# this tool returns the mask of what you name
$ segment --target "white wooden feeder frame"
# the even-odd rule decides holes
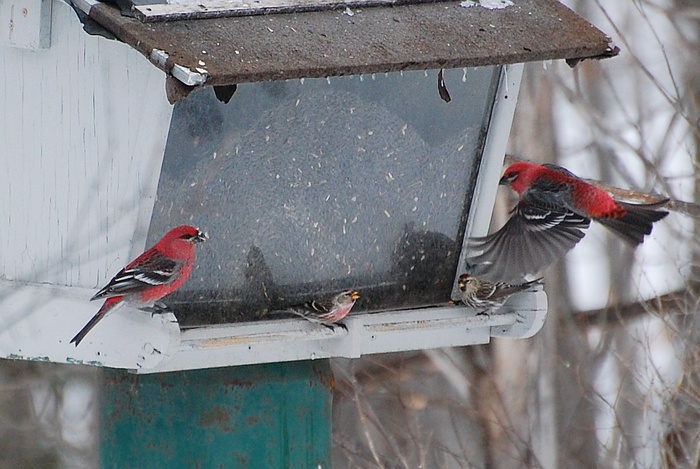
[[[333,357],[357,357],[368,354],[488,343],[492,337],[527,338],[538,332],[546,319],[547,299],[543,290],[513,296],[497,315],[477,315],[475,310],[461,306],[441,307],[352,315],[345,320],[348,330],[329,330],[295,318],[190,328],[181,331],[173,314],[154,315],[124,308],[104,320],[77,349],[68,341],[96,311],[100,304],[88,301],[96,289],[145,248],[172,109],[163,91],[164,75],[127,44],[86,35],[71,8],[60,0],[12,0],[0,3],[0,24],[11,27],[0,40],[0,60],[6,77],[0,80],[0,96],[6,96],[0,115],[0,135],[6,162],[0,181],[4,193],[0,217],[5,228],[0,231],[0,357],[123,368],[145,373]],[[466,237],[487,234],[523,70],[523,63],[503,65],[473,198],[467,224]],[[155,65],[178,79],[177,68],[163,62]],[[89,11],[94,2],[80,2]]]

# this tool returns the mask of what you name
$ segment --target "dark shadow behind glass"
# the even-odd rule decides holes
[[[266,313],[353,287],[362,295],[352,312],[422,307],[448,303],[453,284],[472,193],[500,68],[485,68],[444,71],[444,81],[451,98],[449,104],[439,97],[437,70],[371,76],[312,79],[239,85],[228,105],[217,100],[211,87],[198,90],[175,105],[148,240],[153,244],[172,227],[189,223],[209,232],[210,240],[197,248],[195,269],[186,284],[166,299],[182,325],[225,323],[277,317]]]

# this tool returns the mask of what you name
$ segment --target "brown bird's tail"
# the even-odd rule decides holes
[[[622,202],[617,203],[627,212],[624,216],[613,218],[596,218],[597,221],[613,231],[628,243],[635,247],[643,242],[645,236],[650,234],[653,227],[653,223],[662,219],[670,212],[660,209],[667,204],[670,199],[666,199],[652,204],[634,204]]]
[[[118,305],[121,304],[122,296],[118,296],[116,297],[112,297],[107,299],[99,310],[70,342],[71,343],[75,343],[76,348],[91,329],[110,312]]]

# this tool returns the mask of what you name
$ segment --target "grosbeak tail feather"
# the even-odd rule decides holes
[[[658,221],[668,215],[667,211],[658,209],[663,207],[668,203],[669,199],[665,199],[659,202],[651,204],[635,204],[618,201],[617,203],[622,207],[625,212],[624,216],[613,218],[596,218],[597,221],[613,231],[624,240],[633,246],[643,243],[644,236],[651,234],[654,222]]]
[[[167,232],[161,240],[125,267],[104,287],[97,292],[90,300],[106,299],[104,304],[87,324],[70,342],[78,346],[88,332],[113,309],[124,302],[139,308],[151,308],[159,300],[179,288],[189,278],[194,262],[194,245],[204,241],[209,237],[192,226],[180,226]]]
[[[89,332],[94,328],[96,324],[104,318],[107,314],[112,312],[125,304],[122,301],[122,297],[112,297],[107,299],[99,310],[71,341],[77,347],[87,334]]]

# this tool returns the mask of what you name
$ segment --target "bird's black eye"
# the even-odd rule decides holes
[[[511,181],[515,179],[517,177],[518,173],[514,171],[510,171],[512,172],[507,173],[505,177],[509,180]]]
[[[184,240],[190,240],[194,238],[196,236],[194,235],[189,234],[185,234],[180,237],[180,238]]]

